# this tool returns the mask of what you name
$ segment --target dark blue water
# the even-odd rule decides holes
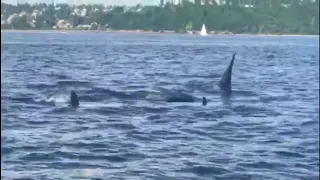
[[[257,180],[264,179],[273,180],[306,179],[311,180],[319,178],[319,45],[318,37],[210,36],[123,34],[85,33],[33,33],[3,32],[1,43],[2,48],[1,55],[1,173],[2,179],[24,178],[43,179],[99,178],[104,179],[189,179],[216,179],[235,180],[248,179]],[[223,72],[230,62],[233,52],[237,53],[234,66],[232,84],[234,91],[230,99],[223,99],[218,92],[217,83]],[[179,92],[193,95],[197,100],[193,103],[166,103],[164,98]],[[80,107],[75,109],[68,108],[68,97],[71,90],[75,90],[80,98]],[[202,95],[208,98],[208,106],[201,106]]]

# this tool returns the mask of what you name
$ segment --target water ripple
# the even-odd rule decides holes
[[[1,179],[8,179],[183,179],[198,180],[211,179],[224,180],[283,179],[319,179],[319,174],[319,49],[319,41],[317,37],[237,36],[209,36],[205,38],[182,35],[146,35],[87,33],[13,33],[2,33],[1,75],[1,161]],[[233,73],[232,85],[234,92],[230,98],[224,98],[220,96],[217,84],[234,51],[237,52]],[[193,95],[195,103],[167,103],[165,99],[176,94]],[[76,90],[81,102],[79,109],[68,108],[68,98],[70,90]],[[202,106],[201,99],[204,95],[208,100],[207,106]]]

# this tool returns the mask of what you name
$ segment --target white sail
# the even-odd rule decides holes
[[[200,35],[203,36],[207,36],[207,33],[206,28],[204,23],[201,29]]]

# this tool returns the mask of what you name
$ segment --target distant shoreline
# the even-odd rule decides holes
[[[157,32],[152,31],[132,30],[86,30],[66,29],[61,29],[57,30],[53,29],[39,30],[33,30],[35,29],[29,30],[7,29],[1,29],[1,33],[4,32],[16,32],[35,33],[33,32],[42,33],[71,33],[69,32],[76,33],[117,33],[136,34],[177,34],[196,35],[200,35],[198,31],[192,31],[196,33],[178,33],[173,31],[169,31]],[[219,33],[208,33],[208,36],[225,35],[230,35],[228,36],[237,35],[243,35],[262,36],[315,36],[315,37],[320,35],[316,35],[296,34],[253,34],[245,33],[233,34],[229,34],[221,32],[217,32]]]
[[[174,32],[162,32],[164,33],[149,31],[145,31],[127,30],[85,30],[67,29],[61,29],[57,30],[53,29],[37,30],[34,29],[30,30],[24,30],[6,29],[2,29],[1,32],[32,32],[47,33],[56,32],[65,33],[69,32],[84,33],[92,32],[99,33],[128,33],[145,34],[178,34]]]

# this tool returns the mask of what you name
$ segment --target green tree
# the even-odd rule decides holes
[[[313,1],[306,0],[301,2],[300,0],[243,0],[239,5],[239,0],[226,0],[226,5],[200,5],[200,0],[193,3],[187,0],[183,0],[182,4],[176,5],[167,2],[164,6],[143,6],[139,4],[132,7],[119,6],[105,7],[101,5],[83,5],[76,7],[79,9],[86,9],[86,17],[79,16],[74,13],[74,8],[66,4],[60,4],[55,7],[43,3],[34,5],[24,4],[17,6],[2,3],[1,10],[2,18],[6,19],[15,13],[19,13],[23,11],[31,13],[36,9],[42,11],[35,19],[37,29],[45,29],[50,28],[60,19],[70,21],[73,26],[76,27],[81,24],[90,24],[94,22],[102,26],[108,25],[109,28],[115,29],[134,30],[139,29],[156,31],[169,30],[173,30],[177,32],[183,32],[187,30],[200,30],[204,22],[208,30],[221,31],[230,31],[236,33],[277,33],[282,34],[286,33],[305,34],[319,34],[319,0]],[[3,25],[2,28],[7,28],[11,27],[19,29],[34,28],[28,23],[27,19],[19,18],[19,20],[14,20],[11,25]],[[247,4],[253,4],[252,8],[242,6]]]

